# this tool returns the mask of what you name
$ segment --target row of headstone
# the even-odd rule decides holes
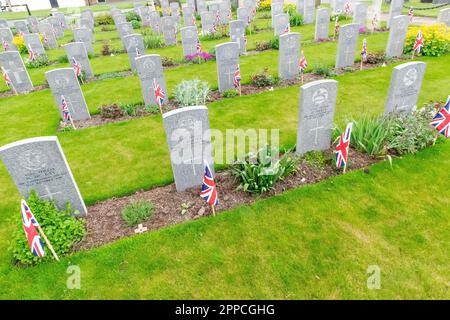
[[[42,45],[40,34],[36,33],[32,33],[28,34],[24,34],[23,37],[25,44],[28,49],[31,49],[34,54],[38,56],[46,56],[46,53],[43,44]]]
[[[76,62],[80,66],[81,70],[84,74],[87,79],[92,78],[94,74],[91,67],[87,51],[85,46],[83,42],[72,42],[67,44],[63,45],[70,64],[73,68]]]
[[[0,65],[2,69],[2,72],[6,73],[11,81],[12,90],[19,94],[23,93],[27,93],[33,90],[33,85],[29,76],[27,69],[26,69],[21,56],[18,51],[9,51],[0,53]]]

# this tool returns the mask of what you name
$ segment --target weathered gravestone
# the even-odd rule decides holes
[[[86,17],[92,20],[94,20],[94,14],[92,10],[90,9],[85,9],[81,14],[81,16]]]
[[[312,24],[314,23],[315,7],[315,0],[304,0],[304,16],[303,14],[304,20],[304,24]]]
[[[131,34],[133,35],[125,36],[124,38],[124,42],[129,59],[131,67],[131,70],[136,70],[136,63],[135,59],[140,56],[144,54],[145,48],[143,40],[143,36],[140,34]]]
[[[230,21],[232,18],[232,12],[228,2],[221,2],[219,5],[219,9],[220,23],[223,25],[227,25]]]
[[[181,37],[182,41],[183,53],[184,56],[193,55],[197,52],[197,48],[198,38],[197,30],[195,26],[190,26],[192,27],[185,27],[180,29]]]
[[[39,32],[38,25],[39,24],[38,19],[34,16],[31,16],[27,17],[27,22],[32,33],[37,33]]]
[[[320,151],[330,149],[333,126],[338,82],[334,80],[320,80],[308,83],[300,87],[300,97],[296,153],[301,154],[311,151]]]
[[[171,16],[172,16],[176,23],[180,23],[181,21],[181,17],[180,8],[178,2],[174,2],[170,3]]]
[[[176,45],[177,43],[176,20],[171,16],[166,16],[161,19],[161,20],[163,28],[162,27],[164,40],[167,46]]]
[[[151,26],[151,21],[150,8],[147,6],[143,6],[145,7],[139,7],[137,10],[142,22],[143,27],[147,27]]]
[[[241,20],[236,20],[234,21],[230,21],[229,25],[230,35],[230,41],[238,43],[240,51],[241,56],[242,55],[246,53],[246,49],[245,22]]]
[[[158,102],[155,97],[154,90],[154,80],[156,79],[157,82],[163,90],[163,91],[167,93],[167,88],[166,83],[164,77],[162,64],[160,55],[154,54],[149,55],[144,55],[136,58],[136,65],[140,82],[145,104],[146,106],[153,105],[158,105]],[[164,99],[163,105],[167,103],[168,99]]]
[[[367,15],[368,5],[365,3],[356,3],[355,5],[354,3],[353,23],[354,23],[358,24],[359,28],[365,28],[366,26]]]
[[[37,56],[46,56],[45,50],[43,45],[41,41],[40,35],[37,33],[34,33],[30,34],[26,34],[23,36],[26,47],[31,49]]]
[[[234,42],[228,42],[216,46],[216,60],[218,76],[219,91],[222,92],[234,88],[234,74],[239,63],[239,45]]]
[[[283,12],[283,3],[276,2],[272,2],[271,7],[271,11],[272,27],[274,27],[274,17],[279,14],[282,14]]]
[[[336,58],[336,68],[343,68],[348,66],[352,66],[354,62],[359,32],[359,28],[357,24],[351,23],[353,24],[348,24],[341,27],[339,34],[338,47]]]
[[[411,113],[415,108],[426,68],[426,63],[422,62],[408,62],[395,67],[394,67],[390,82],[387,101],[386,102],[384,112],[385,114],[394,113]]]
[[[237,9],[237,19],[240,20],[244,21],[245,25],[248,26],[249,24],[249,17],[250,13],[248,8],[244,7],[241,7]]]
[[[315,41],[319,41],[328,39],[329,30],[330,18],[330,13],[328,9],[326,8],[319,8],[317,11],[315,30]]]
[[[183,15],[184,25],[185,27],[194,26],[196,25],[194,11],[195,10],[188,6],[183,8]]]
[[[214,24],[215,18],[213,13],[211,12],[202,12],[201,14],[202,34],[205,35],[209,34],[214,33]]]
[[[113,18],[115,23],[116,29],[118,25],[122,23],[127,23],[126,16],[123,14],[117,14],[113,16]]]
[[[298,77],[299,73],[300,47],[300,33],[286,33],[288,34],[281,35],[279,39],[279,75],[280,79],[287,80],[295,79]]]
[[[52,16],[46,19],[46,20],[52,27],[54,34],[57,39],[63,38],[64,36],[64,31],[60,24],[60,22],[58,18],[54,16]]]
[[[68,202],[72,210],[78,211],[80,215],[86,215],[87,210],[84,202],[67,161],[57,138],[58,137],[39,137],[19,141],[6,145],[0,148],[0,157],[16,185],[23,197],[28,198],[31,192],[34,191],[42,198],[46,200],[53,200],[59,209],[65,209]]]
[[[22,20],[17,20],[19,21],[14,21],[14,27],[15,27],[18,34],[29,34],[30,32],[27,25],[26,21]]]
[[[123,44],[123,41],[124,37],[129,35],[133,33],[133,29],[131,23],[129,22],[124,22],[126,23],[121,23],[117,25],[117,29],[119,34],[119,36],[122,41]]]
[[[56,104],[61,117],[63,120],[62,105],[62,97],[64,97],[70,112],[72,119],[76,121],[81,120],[86,120],[91,118],[87,105],[78,80],[73,69],[71,68],[62,68],[49,71],[44,74],[49,85]]]
[[[390,28],[391,22],[393,18],[397,16],[402,14],[403,4],[404,6],[404,0],[392,0],[390,4],[389,16],[388,17],[387,24],[387,28]]]
[[[22,59],[18,51],[8,51],[6,52],[0,53],[0,65],[8,75],[12,82],[13,89],[18,93],[27,93],[33,90],[33,86],[31,80],[27,71],[25,67]]]
[[[73,68],[74,64],[73,58],[75,58],[76,62],[81,66],[81,70],[85,73],[86,78],[90,78],[94,76],[89,60],[87,52],[83,42],[72,42],[62,46],[64,47],[69,61]]]
[[[82,18],[79,21],[79,27],[82,28],[87,28],[93,30],[95,29],[92,27],[92,23],[90,19]]]
[[[58,48],[58,44],[52,27],[51,24],[47,23],[39,23],[38,27],[39,31],[39,32],[43,34],[43,38],[44,44],[48,49],[53,49]]]
[[[92,44],[93,37],[92,32],[90,29],[86,28],[76,28],[78,29],[73,29],[74,39],[77,42],[83,42],[85,46],[88,53],[92,53],[93,54],[94,52]]]
[[[13,35],[10,29],[11,28],[0,28],[0,39],[2,43],[2,46],[5,51],[16,51],[18,50],[16,45],[13,42]]]
[[[68,30],[69,28],[69,27],[66,20],[65,14],[60,12],[58,12],[53,15],[59,19],[60,26],[64,29],[62,30]]]
[[[438,17],[438,21],[439,23],[443,23],[450,27],[450,8],[446,8],[439,11]]]
[[[92,30],[94,30],[94,24],[95,26],[94,17],[92,11],[87,11],[87,10],[83,12],[82,13],[80,17],[80,27],[86,27]]]
[[[283,14],[276,15],[274,18],[274,34],[275,36],[279,36],[290,31],[290,19],[289,14],[285,13],[281,13]]]
[[[391,28],[390,28],[388,40],[386,48],[386,57],[390,58],[393,57],[400,57],[403,53],[403,49],[408,29],[409,21],[409,17],[405,15],[400,15],[393,18],[391,22]]]
[[[159,34],[162,32],[162,28],[161,17],[158,11],[152,11],[154,12],[150,12],[150,22],[152,30],[156,33]]]
[[[6,19],[0,19],[0,28],[9,28],[9,27],[8,23]]]
[[[296,12],[299,14],[304,15],[304,0],[297,0],[296,3]]]
[[[213,171],[212,147],[210,133],[210,128],[208,114],[208,109],[204,106],[190,106],[168,112],[163,115],[164,126],[170,153],[172,168],[177,191],[182,192],[189,188],[202,185],[204,171],[204,162],[207,162]]]

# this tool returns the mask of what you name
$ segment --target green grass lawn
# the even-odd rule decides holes
[[[407,15],[409,11],[409,7],[418,8],[430,8],[435,6],[438,4],[428,3],[423,3],[419,1],[421,0],[410,0],[409,2],[405,2],[405,8],[403,8],[402,13]],[[445,7],[441,7],[432,9],[421,10],[417,9],[414,11],[414,15],[416,16],[431,17],[437,18],[439,11],[443,9],[448,8],[448,6],[443,6]],[[382,7],[382,12],[388,13],[390,5],[386,3],[383,0]]]

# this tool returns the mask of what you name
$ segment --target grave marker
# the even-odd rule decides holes
[[[315,30],[315,41],[327,40],[328,38],[329,31],[330,17],[330,13],[328,9],[324,8],[319,8],[317,11]]]
[[[25,44],[27,48],[31,48],[34,53],[39,56],[46,56],[46,53],[39,34],[37,33],[34,33],[30,34],[26,34],[23,36]]]
[[[393,57],[398,57],[402,56],[409,23],[409,17],[405,15],[400,15],[393,18],[391,22],[391,28],[390,28],[388,40],[386,48],[386,57],[390,58]]]
[[[171,16],[166,16],[161,18],[162,25],[163,35],[166,47],[167,46],[175,45],[177,44],[177,40],[176,23],[175,18]]]
[[[136,69],[136,58],[145,54],[145,48],[143,40],[143,36],[140,34],[133,34],[124,37],[124,42],[129,59],[131,67],[131,70],[135,71]]]
[[[391,22],[393,18],[397,16],[402,14],[403,4],[404,6],[404,0],[392,0],[390,4],[389,16],[388,17],[387,24],[387,28],[390,28]]]
[[[287,80],[296,79],[299,74],[300,46],[300,33],[288,33],[280,36],[279,49],[279,75],[280,79]]]
[[[230,29],[230,41],[238,43],[240,52],[241,56],[242,55],[246,53],[246,49],[245,30],[245,22],[241,20],[237,20],[233,21],[230,21],[229,26],[230,26],[229,31]]]
[[[304,24],[312,24],[314,23],[315,7],[315,0],[304,0]]]
[[[222,92],[234,88],[234,73],[236,69],[239,64],[239,45],[234,42],[228,42],[216,46],[216,60],[218,76],[219,92]]]
[[[184,56],[190,55],[194,55],[197,51],[197,47],[198,37],[197,30],[195,26],[190,26],[192,27],[185,27],[180,29],[181,37],[182,41],[183,53]]]
[[[93,40],[93,35],[91,30],[87,28],[76,28],[78,29],[73,29],[74,39],[77,42],[83,42],[85,46],[88,53],[92,53],[93,54],[94,52],[92,44]]]
[[[359,28],[357,24],[351,23],[353,24],[348,24],[341,27],[339,34],[338,47],[336,58],[336,68],[343,68],[348,66],[352,66],[354,63],[355,56],[359,32]]]
[[[156,54],[151,54],[149,55],[144,55],[136,58],[136,65],[141,86],[142,93],[144,100],[146,106],[154,105],[158,105],[158,101],[156,101],[155,97],[153,84],[155,79],[162,89],[167,93],[167,88],[166,83],[164,77],[162,64],[160,55]],[[167,104],[168,99],[165,99],[163,104]]]
[[[74,63],[72,58],[75,58],[78,64],[80,64],[82,70],[85,74],[86,78],[92,78],[94,75],[91,67],[86,49],[83,42],[74,42],[63,45],[66,52],[69,62],[73,68]]]
[[[42,33],[44,38],[44,45],[49,49],[54,49],[58,48],[58,44],[54,33],[53,28],[50,23],[39,23],[38,28],[40,33]]]
[[[9,51],[0,53],[0,66],[4,68],[5,71],[9,76],[12,82],[13,89],[18,93],[27,93],[33,90],[33,86],[30,78],[26,68],[20,55],[18,51]]]
[[[2,42],[2,46],[5,51],[16,51],[18,50],[16,45],[13,42],[13,35],[10,29],[11,28],[0,28],[0,41]]]

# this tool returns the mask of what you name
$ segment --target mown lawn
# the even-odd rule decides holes
[[[419,0],[410,0],[409,2],[405,2],[405,6],[402,11],[402,14],[408,14],[409,10],[409,7],[417,8],[419,8],[414,11],[414,15],[416,16],[431,17],[437,18],[439,11],[443,9],[448,8],[448,6],[441,7],[432,9],[421,9],[424,8],[430,8],[436,6],[437,6],[437,4],[429,3],[423,3]],[[390,5],[384,2],[383,1],[382,8],[382,12],[387,12],[388,14]]]

